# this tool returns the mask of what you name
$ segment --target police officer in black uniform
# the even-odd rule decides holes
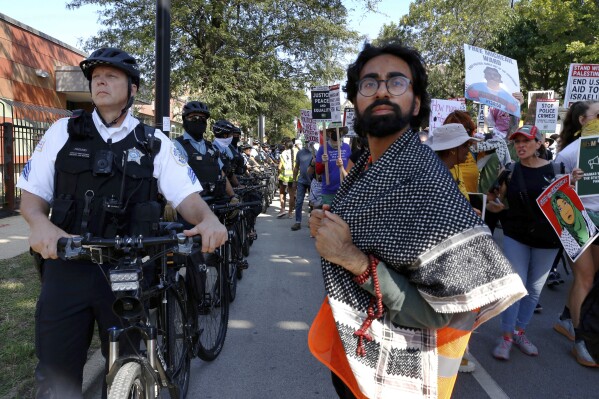
[[[229,121],[222,119],[215,122],[212,128],[213,133],[215,137],[214,144],[220,152],[223,165],[223,170],[227,178],[233,187],[239,186],[239,184],[235,174],[235,170],[238,166],[239,159],[243,162],[242,156],[232,147],[233,135],[238,129]]]
[[[49,128],[22,172],[17,186],[22,189],[21,213],[30,226],[30,247],[44,258],[41,291],[36,310],[36,354],[39,360],[35,376],[38,387],[36,397],[64,399],[81,398],[82,374],[95,323],[99,326],[103,356],[108,357],[108,328],[125,324],[111,310],[115,298],[107,279],[107,266],[79,260],[64,261],[57,258],[57,242],[59,238],[88,233],[109,238],[119,235],[151,235],[156,232],[161,210],[157,194],[162,194],[193,227],[183,232],[189,236],[200,234],[202,238],[202,251],[212,252],[226,241],[228,233],[198,194],[203,188],[166,135],[140,123],[129,111],[140,84],[140,74],[136,60],[124,51],[113,48],[101,48],[79,64],[88,81],[95,109],[93,113],[75,112],[72,117],[59,120]]]

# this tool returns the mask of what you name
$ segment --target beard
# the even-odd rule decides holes
[[[376,101],[366,108],[362,114],[356,107],[356,116],[354,120],[354,131],[360,136],[365,137],[368,135],[374,137],[386,137],[394,134],[402,130],[410,124],[412,114],[415,108],[415,102],[412,102],[409,112],[404,114],[399,106],[385,99],[376,100]],[[372,113],[373,108],[382,105],[386,105],[392,107],[394,113],[380,116],[373,116]]]

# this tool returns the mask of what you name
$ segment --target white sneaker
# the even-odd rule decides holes
[[[535,345],[530,342],[526,336],[523,331],[518,331],[520,332],[514,334],[513,337],[514,344],[524,353],[530,356],[538,356],[538,349]]]
[[[553,325],[553,329],[566,337],[571,341],[575,341],[575,336],[573,324],[571,319],[563,319],[558,318],[557,322]]]

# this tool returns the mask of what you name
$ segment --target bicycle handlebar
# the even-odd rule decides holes
[[[111,238],[96,237],[89,235],[74,237],[63,237],[58,240],[57,246],[59,257],[64,260],[75,259],[82,256],[91,255],[94,249],[112,249],[116,250],[135,249],[141,249],[154,246],[165,245],[173,245],[172,251],[181,254],[191,254],[193,245],[201,243],[201,236],[188,237],[181,233],[173,233],[165,236],[149,237],[140,236],[134,237],[127,236]]]

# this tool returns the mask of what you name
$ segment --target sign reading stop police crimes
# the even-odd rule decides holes
[[[536,112],[535,125],[541,132],[546,134],[548,133],[552,134],[555,133],[557,121],[558,113],[558,101],[549,99],[537,99]]]
[[[311,90],[312,110],[312,120],[331,121],[331,111],[329,95],[329,86],[319,86],[315,87]]]
[[[590,100],[599,100],[599,64],[570,64],[566,91],[564,99],[564,107],[569,108],[574,102]]]

